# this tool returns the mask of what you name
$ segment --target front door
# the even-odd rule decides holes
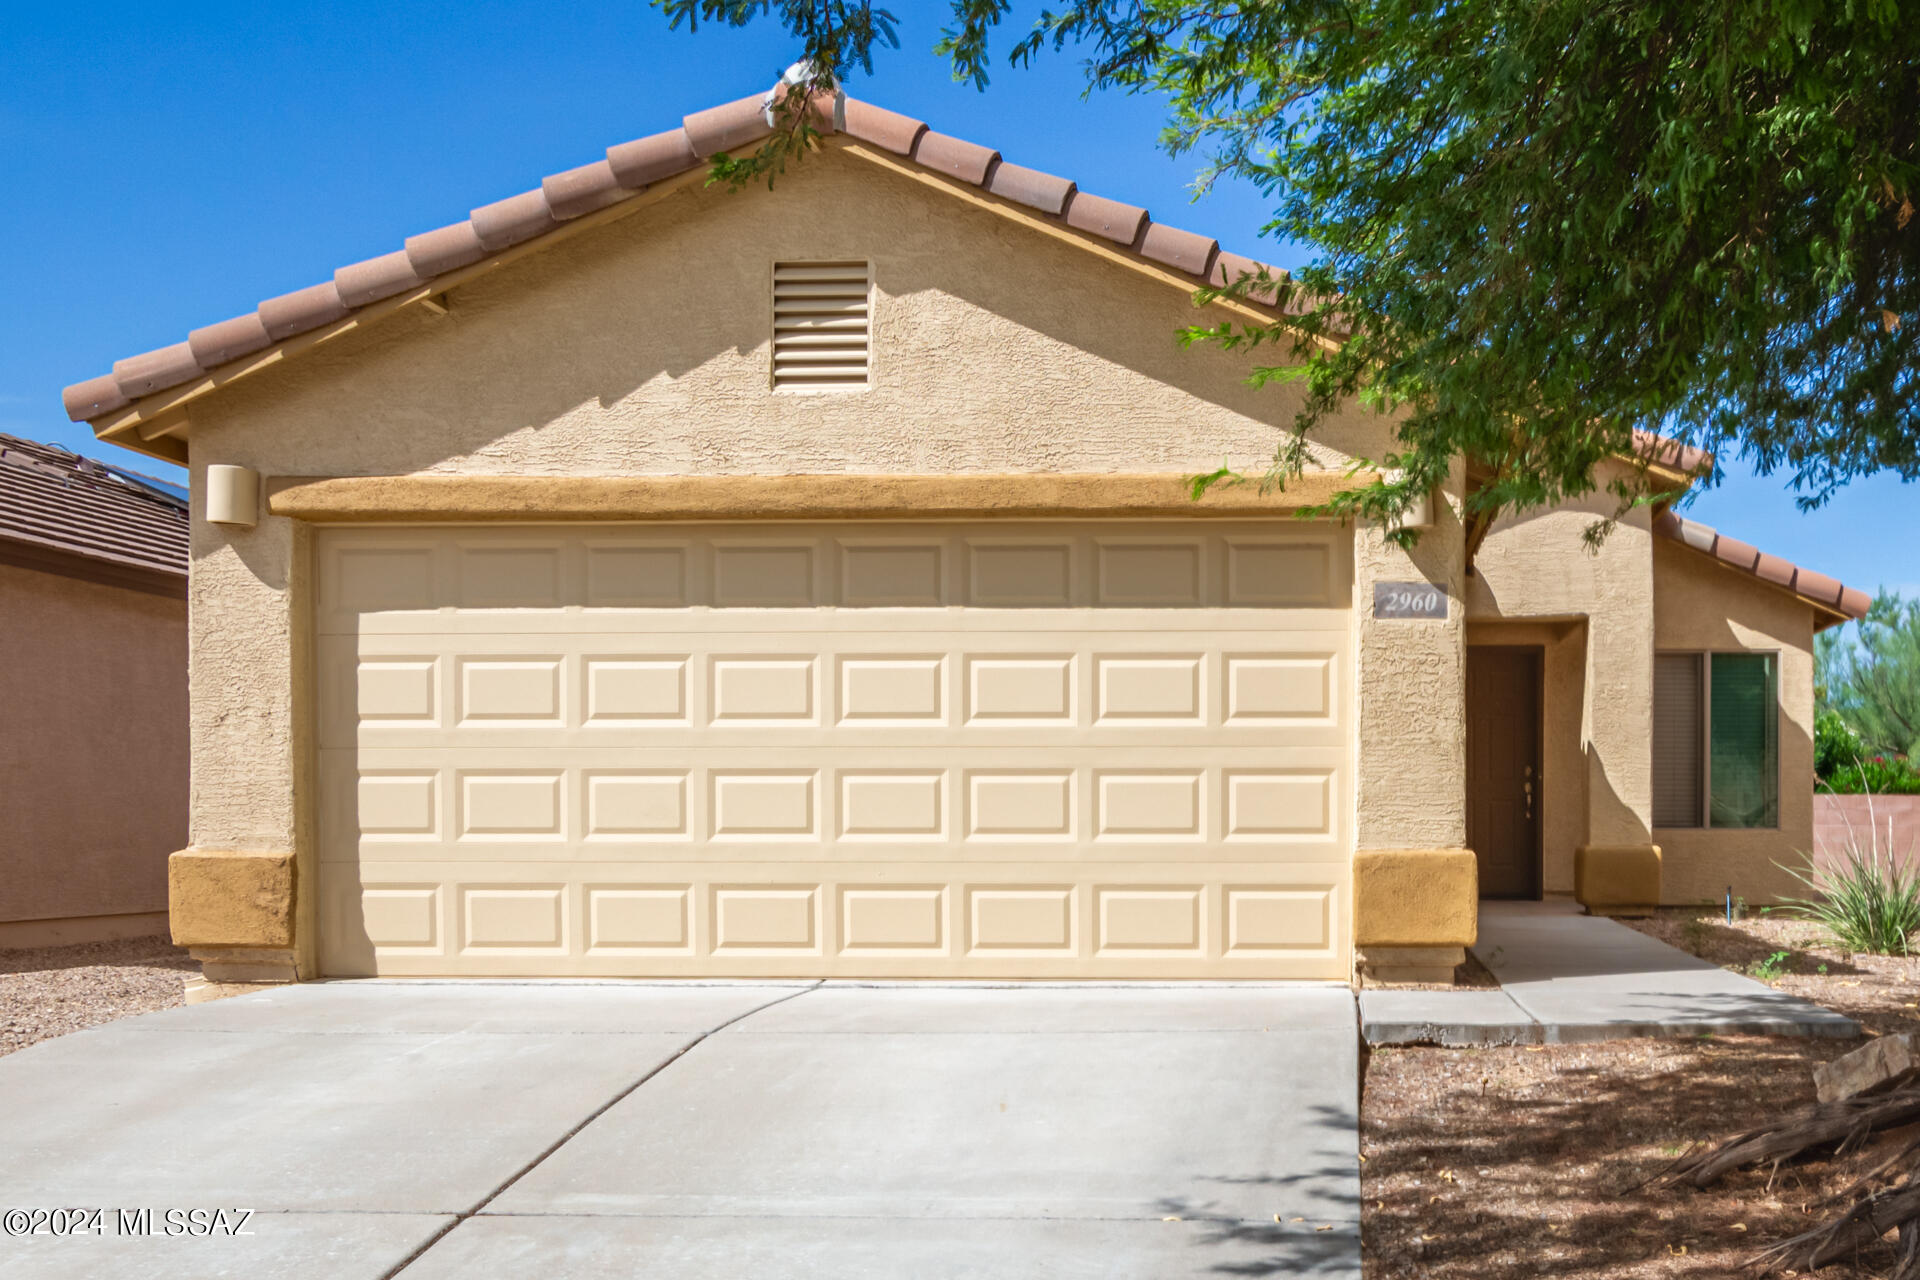
[[[1470,646],[1467,671],[1468,840],[1477,857],[1481,896],[1491,898],[1537,898],[1539,894],[1540,766],[1542,650],[1537,647],[1507,646]]]

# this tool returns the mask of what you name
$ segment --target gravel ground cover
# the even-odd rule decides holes
[[[1812,1068],[1857,1047],[1857,1042],[1761,1037],[1727,1037],[1492,1049],[1375,1049],[1366,1066],[1362,1113],[1365,1274],[1369,1280],[1513,1280],[1542,1276],[1599,1280],[1751,1276],[1747,1265],[1758,1243],[1782,1239],[1826,1219],[1825,1199],[1875,1155],[1740,1173],[1707,1190],[1648,1184],[1682,1153],[1747,1129],[1766,1117],[1813,1101]],[[1920,1031],[1920,966],[1911,958],[1849,956],[1822,945],[1813,925],[1761,915],[1728,923],[1709,912],[1675,911],[1632,924],[1657,938],[1857,1018],[1873,1034]],[[1884,1250],[1810,1274],[1829,1280],[1860,1280],[1885,1274],[1893,1255]]]
[[[107,942],[0,951],[0,1056],[37,1042],[132,1015],[168,1008],[182,1003],[185,979],[197,970],[185,950],[174,947],[164,935]]]

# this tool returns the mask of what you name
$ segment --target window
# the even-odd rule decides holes
[[[1655,827],[1771,828],[1778,825],[1778,753],[1777,662],[1774,655],[1761,653],[1662,653],[1655,658],[1653,818]]]
[[[773,270],[773,321],[771,383],[776,390],[825,391],[862,389],[869,385],[870,325],[870,266],[865,261],[775,263]]]

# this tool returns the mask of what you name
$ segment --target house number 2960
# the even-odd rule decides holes
[[[1445,619],[1447,615],[1447,596],[1442,590],[1428,583],[1388,582],[1375,582],[1374,587],[1374,618],[1384,620],[1427,619]]]

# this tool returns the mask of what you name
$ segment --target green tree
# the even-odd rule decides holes
[[[1920,599],[1905,601],[1898,594],[1884,593],[1876,599],[1867,617],[1858,624],[1858,640],[1838,640],[1817,651],[1817,680],[1826,685],[1826,705],[1836,710],[1858,735],[1864,755],[1905,756],[1920,760]]]
[[[1852,477],[1882,469],[1920,475],[1920,227],[1913,219],[1920,111],[1920,19],[1897,0],[1461,0],[1439,4],[1400,0],[1066,0],[1010,46],[1013,64],[1068,45],[1084,52],[1090,86],[1162,95],[1171,107],[1164,145],[1204,157],[1203,181],[1230,174],[1256,182],[1274,202],[1268,232],[1310,246],[1312,265],[1279,283],[1291,315],[1285,324],[1194,328],[1188,338],[1274,352],[1250,376],[1303,384],[1305,404],[1265,478],[1282,483],[1302,465],[1305,433],[1348,396],[1404,411],[1390,465],[1405,478],[1342,494],[1330,513],[1387,516],[1468,462],[1470,521],[1481,529],[1499,508],[1543,505],[1594,489],[1596,464],[1631,452],[1635,429],[1655,431],[1786,476],[1811,507]],[[899,43],[895,17],[863,0],[652,0],[676,23],[744,23],[772,14],[797,36],[810,76],[791,99],[871,64],[874,49]],[[1010,0],[954,0],[939,46],[959,76],[986,87],[992,44]],[[756,156],[722,159],[715,172],[737,181],[802,154],[811,130],[795,111]],[[1624,504],[1648,496],[1632,477],[1609,483]]]

